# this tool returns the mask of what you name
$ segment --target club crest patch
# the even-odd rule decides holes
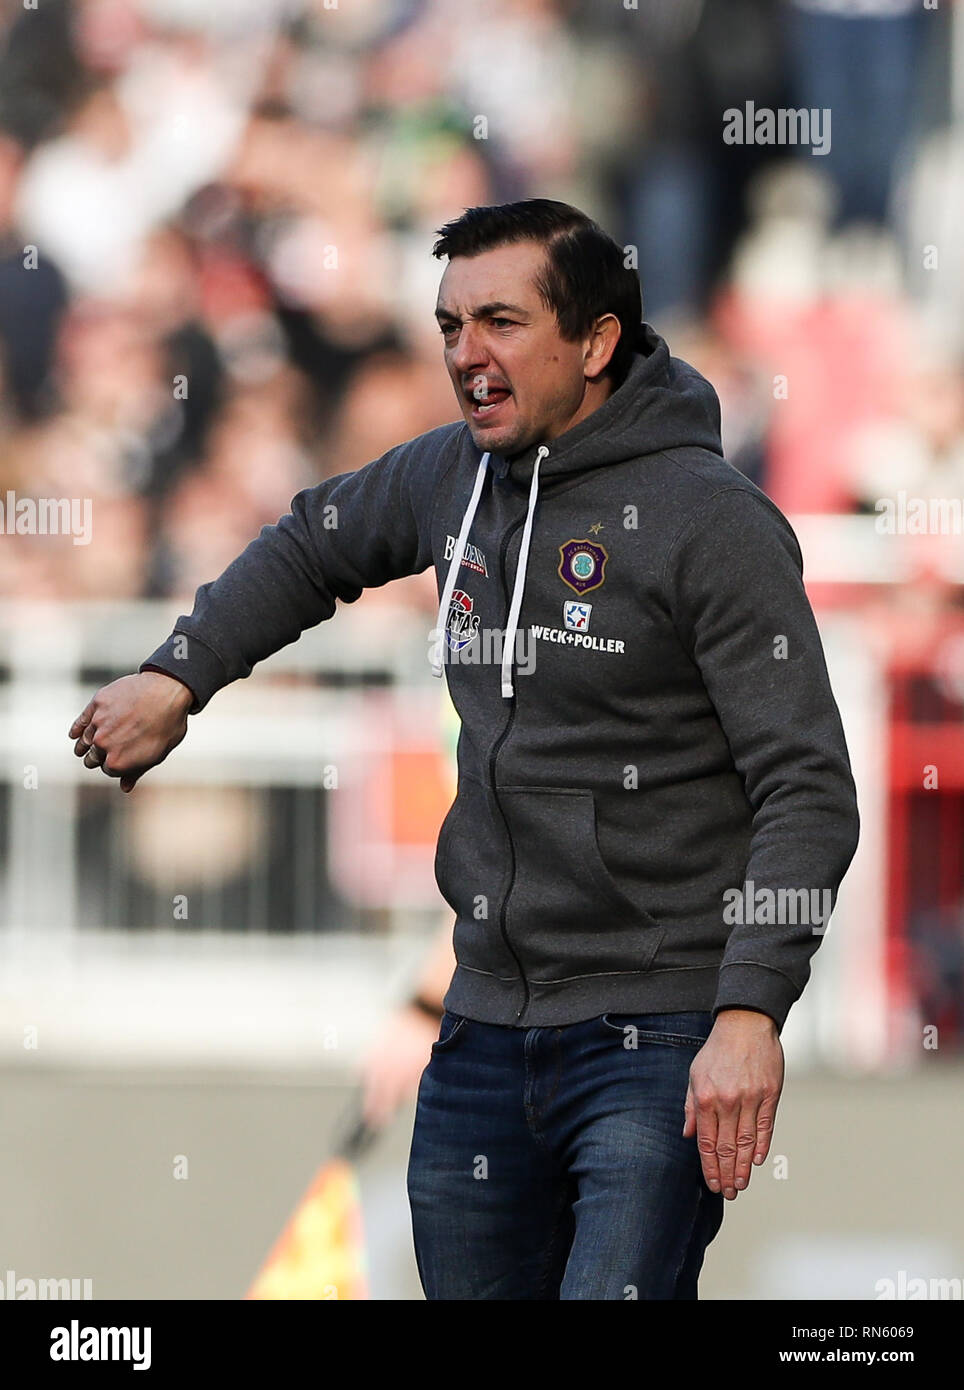
[[[563,581],[580,596],[602,585],[605,577],[605,564],[609,557],[604,547],[586,539],[571,539],[559,547],[561,557],[558,572]]]
[[[450,649],[461,653],[477,636],[480,622],[480,615],[474,612],[474,599],[464,591],[457,589],[453,591],[446,621],[446,640]]]
[[[566,601],[563,606],[564,628],[574,631],[587,631],[589,627],[589,621],[593,605],[576,601]]]

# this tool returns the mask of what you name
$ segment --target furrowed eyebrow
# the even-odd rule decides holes
[[[470,316],[474,318],[489,317],[505,311],[528,318],[527,311],[516,305],[503,302],[492,302],[478,307]],[[435,311],[435,317],[440,320],[458,321],[457,314],[440,306]]]

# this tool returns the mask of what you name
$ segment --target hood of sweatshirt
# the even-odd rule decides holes
[[[641,323],[638,344],[625,380],[595,411],[552,441],[543,441],[508,459],[493,452],[489,462],[501,478],[508,473],[514,482],[528,484],[539,447],[549,448],[540,464],[540,475],[543,480],[679,447],[702,447],[722,455],[719,399],[713,386],[691,365],[670,355],[667,343],[648,323]]]
[[[528,490],[528,506],[503,644],[501,683],[503,698],[513,698],[512,666],[517,628],[524,592],[528,554],[541,481],[682,447],[707,449],[722,456],[719,399],[713,386],[691,365],[670,355],[666,342],[648,323],[641,323],[636,349],[624,382],[595,411],[552,441],[538,443],[509,458],[488,451],[481,456],[471,497],[466,508],[442,592],[437,625],[438,638],[432,665],[434,675],[441,677],[445,629],[456,580],[488,470]]]

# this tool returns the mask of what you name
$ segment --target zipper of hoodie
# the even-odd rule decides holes
[[[514,695],[505,726],[492,748],[489,759],[490,780],[494,800],[504,824],[510,851],[511,869],[508,887],[503,897],[500,912],[500,932],[505,945],[517,967],[524,987],[524,999],[522,1007],[517,1011],[516,1018],[521,1018],[530,1001],[530,989],[521,960],[512,945],[508,935],[506,921],[507,904],[514,886],[516,862],[509,825],[498,796],[496,781],[496,764],[498,755],[510,732],[515,718],[516,700]],[[508,601],[509,597],[506,579],[506,558],[509,542],[524,521],[524,517],[511,525],[504,536],[500,551],[500,573],[503,591]]]

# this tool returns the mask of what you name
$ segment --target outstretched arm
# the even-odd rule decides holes
[[[303,631],[334,615],[337,599],[353,603],[365,589],[424,571],[431,563],[431,517],[441,478],[455,460],[461,423],[439,427],[398,446],[356,472],[339,475],[298,493],[284,517],[263,529],[217,579],[198,587],[192,613],[179,617],[169,638],[142,663],[138,673],[101,688],[68,731],[85,763],[121,780],[122,791],[130,791],[140,776],[164,759],[186,734],[186,715],[199,713],[217,690],[237,679],[247,677],[257,663],[297,639]]]
[[[179,617],[168,640],[145,660],[140,669],[162,669],[187,683],[196,695],[190,713],[198,713],[222,685],[247,676],[258,663],[335,613],[336,601],[355,602],[364,590],[423,571],[431,564],[430,525],[432,507],[438,493],[436,481],[455,452],[446,446],[455,438],[450,424],[401,445],[354,473],[339,475],[295,495],[289,512],[274,525],[265,526],[217,580],[198,587],[192,615]]]

